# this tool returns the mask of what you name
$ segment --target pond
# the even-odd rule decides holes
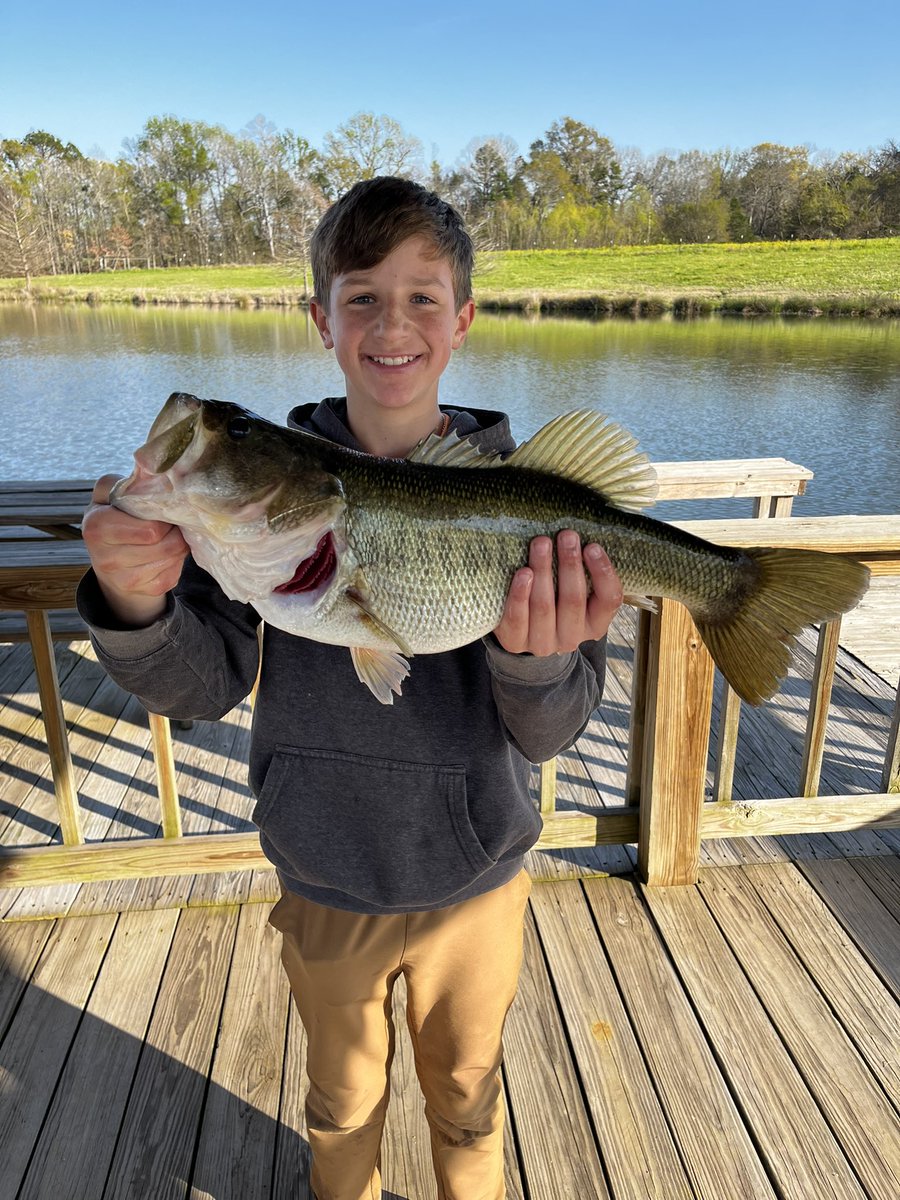
[[[807,514],[900,513],[900,322],[754,319],[648,320],[638,321],[508,316],[480,313],[465,347],[455,355],[442,384],[443,403],[507,410],[519,440],[531,434],[553,416],[577,406],[607,412],[633,432],[653,460],[784,456],[813,470],[816,476],[794,511]],[[0,305],[0,479],[93,476],[109,470],[128,473],[132,454],[167,395],[176,390],[236,401],[278,422],[294,404],[343,393],[334,355],[325,351],[305,311]],[[747,502],[660,504],[653,514],[664,518],[748,515]]]

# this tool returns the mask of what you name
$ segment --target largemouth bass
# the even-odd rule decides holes
[[[287,632],[349,648],[359,677],[382,703],[392,703],[409,671],[409,655],[446,651],[474,641],[497,627],[513,573],[526,562],[531,538],[570,529],[604,547],[628,594],[669,597],[685,603],[717,665],[741,698],[755,705],[772,695],[788,671],[791,649],[801,628],[853,608],[868,586],[868,569],[853,560],[814,551],[763,548],[744,550],[716,546],[639,512],[656,494],[655,474],[631,435],[601,414],[579,410],[555,419],[506,457],[481,453],[464,438],[431,436],[405,459],[381,459],[344,448],[313,434],[275,425],[237,405],[176,393],[168,399],[135,457],[134,473],[114,486],[110,502],[132,515],[179,525],[197,563],[213,576],[229,598],[251,604],[265,621]]]

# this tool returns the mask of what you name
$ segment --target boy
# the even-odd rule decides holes
[[[402,971],[407,980],[407,1015],[431,1133],[434,1168],[441,1200],[497,1200],[504,1196],[501,1031],[517,985],[528,880],[522,857],[539,835],[540,819],[529,796],[530,763],[549,758],[576,739],[599,701],[604,669],[604,635],[622,596],[606,555],[568,531],[557,538],[558,584],[554,587],[551,539],[535,538],[527,565],[514,576],[501,622],[490,637],[451,652],[419,657],[397,704],[380,706],[357,679],[345,649],[297,638],[266,626],[250,757],[250,779],[263,849],[278,871],[283,893],[269,920],[282,934],[282,958],[308,1038],[308,1120],[313,1190],[318,1200],[358,1200],[380,1196],[379,1154],[394,1037],[390,1011],[392,985]],[[472,245],[455,210],[418,185],[391,177],[359,183],[325,214],[311,244],[315,292],[310,312],[326,348],[334,350],[345,379],[347,396],[293,409],[288,422],[368,453],[401,457],[430,433],[454,430],[490,450],[513,449],[507,419],[500,414],[438,407],[438,379],[472,323]],[[100,480],[83,528],[94,566],[78,596],[101,660],[113,676],[154,711],[181,718],[217,719],[249,692],[258,670],[257,617],[250,607],[230,601],[190,558],[178,528],[130,517],[106,506],[111,478]]]

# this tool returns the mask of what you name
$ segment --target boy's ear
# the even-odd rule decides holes
[[[460,311],[457,318],[457,324],[452,341],[452,349],[457,350],[463,343],[474,318],[475,314],[475,306],[474,301],[469,299]]]
[[[314,296],[310,301],[310,314],[319,331],[326,349],[332,349],[334,346],[333,338],[329,327],[328,316],[324,308]]]

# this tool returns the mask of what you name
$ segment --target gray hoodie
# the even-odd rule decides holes
[[[524,855],[540,834],[541,820],[529,792],[531,763],[548,759],[577,740],[600,700],[605,666],[605,641],[585,643],[577,653],[544,658],[509,654],[490,636],[451,652],[416,656],[400,697],[392,706],[381,705],[357,679],[348,649],[289,635],[267,625],[264,630],[261,677],[253,720],[249,772],[262,848],[287,888],[317,903],[362,913],[381,914],[434,909],[464,900],[506,883],[521,869]],[[79,588],[78,608],[90,627],[98,657],[111,676],[153,711],[179,719],[218,719],[249,693],[258,672],[258,616],[250,606],[228,600],[210,576],[189,559],[163,616],[150,627],[134,630],[117,626],[90,571]],[[445,407],[454,430],[486,448],[503,452],[515,447],[504,415]],[[294,408],[287,422],[360,450],[347,426],[344,399]]]

